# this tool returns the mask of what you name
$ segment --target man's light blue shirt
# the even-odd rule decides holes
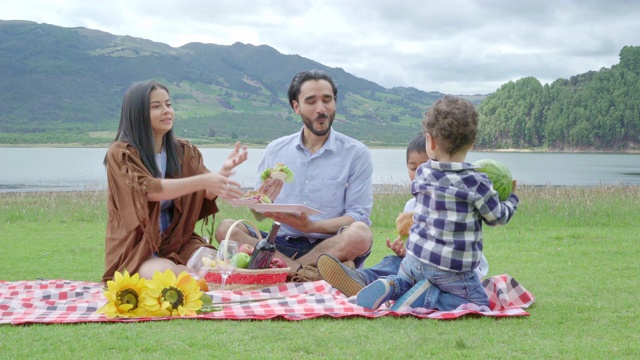
[[[303,131],[277,139],[269,144],[258,167],[258,174],[278,163],[283,163],[293,171],[294,179],[292,183],[285,183],[282,190],[274,202],[284,204],[302,204],[324,212],[310,217],[314,221],[335,218],[347,215],[358,221],[371,225],[370,216],[373,201],[372,186],[373,167],[369,150],[365,145],[356,140],[331,129],[326,142],[320,150],[313,154],[303,145],[302,138]],[[305,234],[283,223],[278,235],[297,237],[302,236],[310,238],[323,239],[332,236],[327,234]],[[259,180],[256,189],[260,186],[262,180]]]

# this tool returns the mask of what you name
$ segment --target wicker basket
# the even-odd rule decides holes
[[[256,290],[266,287],[284,284],[290,268],[285,268],[249,269],[236,268],[233,272],[227,279],[225,285],[225,290]],[[210,290],[216,290],[220,288],[222,279],[221,275],[217,272],[215,268],[203,267],[206,272],[204,277]],[[245,219],[235,221],[227,232],[225,240],[229,240],[229,237],[234,228],[239,224],[245,223],[251,226],[255,231],[260,241],[262,238],[261,233],[255,224],[250,221]]]

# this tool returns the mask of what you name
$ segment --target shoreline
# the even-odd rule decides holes
[[[493,152],[502,153],[560,153],[591,154],[640,154],[640,149],[620,150],[607,150],[603,149],[599,150],[593,149],[589,150],[583,149],[568,149],[560,150],[541,148],[526,148],[520,149],[516,148],[498,149],[474,149],[470,152],[484,152],[489,153]],[[0,148],[104,148],[108,148],[111,143],[86,145],[82,144],[62,144],[58,143],[52,144],[0,144]],[[193,143],[199,148],[232,148],[234,144],[201,144]],[[402,146],[366,145],[370,149],[406,149]],[[255,144],[244,144],[250,149],[265,149],[267,145]]]
[[[640,154],[640,149],[626,150],[585,150],[575,149],[561,150],[537,149],[520,149],[510,148],[508,149],[472,149],[471,152],[493,152],[516,153],[565,153],[588,154]]]

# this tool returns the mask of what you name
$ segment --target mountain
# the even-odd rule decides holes
[[[422,115],[432,102],[445,94],[402,87],[387,89],[371,81],[354,76],[339,68],[332,68],[298,55],[286,55],[269,46],[237,43],[230,45],[191,43],[176,48],[165,44],[128,36],[120,36],[85,28],[67,28],[25,21],[0,21],[0,114],[0,143],[60,143],[105,144],[112,140],[118,121],[122,97],[131,84],[137,81],[153,79],[169,86],[176,110],[176,130],[179,136],[188,138],[197,143],[228,143],[236,140],[264,144],[281,135],[292,133],[301,127],[301,122],[289,107],[286,91],[292,76],[301,70],[320,69],[329,73],[338,85],[338,112],[334,125],[337,130],[359,139],[368,144],[403,145],[421,129]],[[474,99],[477,104],[482,100],[481,96]]]

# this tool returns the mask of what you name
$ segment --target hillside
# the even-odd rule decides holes
[[[199,144],[225,144],[240,140],[246,143],[265,144],[278,137],[298,130],[302,124],[287,103],[286,90],[293,75],[301,70],[320,69],[332,74],[338,85],[338,111],[334,125],[336,129],[369,145],[404,146],[411,137],[420,131],[422,115],[433,102],[445,94],[438,92],[425,92],[409,87],[385,88],[375,83],[297,55],[286,55],[269,46],[237,43],[227,46],[213,44],[191,43],[175,48],[162,43],[83,28],[67,28],[25,21],[0,21],[0,144],[67,144],[106,145],[112,141],[118,123],[121,100],[127,88],[136,81],[155,79],[167,85],[174,100],[177,134]],[[506,83],[492,94],[463,96],[478,106],[481,121],[475,149],[542,149],[556,151],[636,151],[640,149],[640,47],[626,46],[620,51],[620,62],[611,67],[579,74],[544,85],[533,76]]]
[[[528,77],[504,84],[495,92],[482,101],[478,108],[480,119],[477,148],[543,148],[555,151],[638,151],[640,147],[640,47],[626,46],[621,49],[619,63],[610,67],[573,76],[568,79],[558,79],[551,84],[542,85],[535,77]]]
[[[223,143],[238,140],[254,143],[265,143],[279,136],[298,130],[302,124],[287,103],[286,90],[293,75],[301,70],[320,69],[332,74],[338,86],[338,111],[334,127],[369,144],[402,145],[420,129],[422,115],[432,102],[445,94],[435,92],[425,92],[412,88],[385,88],[373,82],[352,75],[339,68],[331,68],[297,55],[285,55],[266,45],[257,46],[239,43],[228,46],[211,44],[191,43],[175,48],[165,44],[128,36],[119,36],[84,28],[67,28],[24,21],[0,21],[0,112],[4,115],[0,124],[0,144],[68,143],[89,144],[104,144],[111,141],[117,125],[122,97],[127,88],[135,81],[154,79],[168,85],[175,104],[177,133],[198,143]]]

